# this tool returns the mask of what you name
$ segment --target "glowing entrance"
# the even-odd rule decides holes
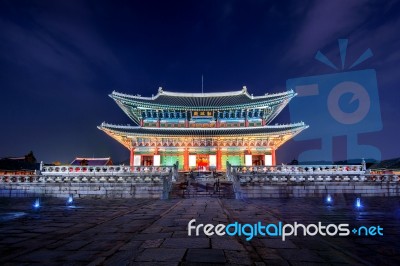
[[[200,170],[208,170],[209,166],[209,155],[204,154],[206,155],[200,154],[202,155],[197,155],[196,160],[196,168]]]

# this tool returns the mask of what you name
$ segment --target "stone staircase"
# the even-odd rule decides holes
[[[208,180],[207,181],[201,180],[194,180],[189,183],[186,181],[185,177],[182,173],[172,187],[169,198],[189,198],[206,197],[227,198],[234,199],[235,195],[233,190],[233,186],[232,182],[223,180],[224,181],[220,181],[220,185],[218,189],[214,184],[214,181]]]

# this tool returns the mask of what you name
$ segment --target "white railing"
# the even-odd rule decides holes
[[[163,186],[163,193],[162,198],[167,199],[172,186],[172,182],[176,180],[178,175],[178,162],[176,164],[172,166],[158,167],[136,166],[138,167],[120,166],[44,166],[40,175],[35,174],[29,175],[30,174],[21,175],[17,174],[11,175],[0,175],[0,184],[30,184],[69,183],[127,183],[131,184],[136,183],[144,183],[159,184]]]
[[[241,184],[236,172],[229,162],[227,162],[227,171],[226,173],[227,179],[231,181],[233,186],[233,190],[235,194],[235,199],[241,199],[242,197],[242,195],[240,187]]]
[[[284,182],[288,183],[307,182],[399,182],[399,176],[392,174],[381,175],[369,174],[333,174],[335,175],[327,174],[290,174],[277,173],[273,174],[238,174],[237,177],[241,185],[257,184],[262,185],[268,183],[280,183]]]
[[[281,166],[230,166],[232,172],[237,172],[238,174],[243,173],[278,173],[291,174],[308,173],[313,174],[317,173],[334,174],[362,174],[366,172],[361,165],[283,165]]]
[[[314,182],[399,182],[400,180],[398,175],[394,174],[372,174],[364,170],[362,165],[301,165],[265,166],[233,166],[227,163],[227,175],[230,180],[241,185],[247,185],[254,184],[262,185],[266,183],[279,183]]]
[[[43,166],[41,170],[41,175],[95,175],[114,174],[118,175],[120,174],[155,173],[168,173],[173,170],[173,166],[162,166],[158,167],[152,166],[125,166],[121,165],[111,166],[87,166],[65,165],[60,166]]]
[[[170,173],[159,173],[157,174],[149,174],[129,175],[131,176],[123,175],[90,175],[92,176],[84,175],[76,175],[72,176],[66,175],[42,175],[20,176],[16,175],[12,176],[0,176],[0,183],[23,183],[27,184],[40,183],[161,183],[165,179],[170,179],[171,175]]]
[[[333,174],[335,175],[318,173],[308,174],[293,174],[277,173],[261,174],[259,173],[253,174],[232,173],[227,175],[230,181],[236,181],[242,185],[258,184],[261,185],[269,183],[283,183],[312,182],[399,182],[400,180],[399,176],[394,174]],[[63,175],[59,174],[47,175],[4,175],[0,176],[0,183],[68,183],[72,182],[83,183],[111,183],[115,182],[128,183],[140,183],[161,182],[164,178],[174,179],[173,175],[169,172],[161,173],[143,173],[124,175],[107,174],[97,175]],[[231,179],[235,176],[235,180]]]

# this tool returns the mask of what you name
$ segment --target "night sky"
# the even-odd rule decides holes
[[[102,1],[0,1],[0,116],[1,120],[0,141],[0,157],[24,155],[32,150],[39,161],[70,163],[76,156],[112,157],[115,163],[129,158],[129,151],[95,127],[104,121],[119,124],[134,124],[108,96],[113,90],[150,97],[161,86],[167,91],[201,92],[201,76],[204,75],[204,92],[239,90],[246,84],[249,92],[258,95],[286,90],[286,79],[339,72],[313,59],[319,49],[336,65],[341,65],[337,39],[349,39],[346,61],[353,62],[369,47],[374,55],[354,69],[376,69],[383,130],[359,135],[359,141],[373,145],[380,149],[383,159],[399,157],[400,77],[400,3],[395,1]],[[307,145],[318,145],[317,141],[305,142],[289,141],[277,152],[278,163],[292,161]],[[335,159],[344,158],[345,144],[339,136],[336,140]],[[271,124],[291,122],[287,107]]]

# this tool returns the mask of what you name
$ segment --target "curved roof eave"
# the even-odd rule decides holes
[[[167,100],[173,99],[170,103],[164,103],[155,101],[155,99],[159,97],[159,94],[152,98],[127,95],[114,92],[108,96],[124,105],[129,106],[140,106],[144,108],[146,107],[154,109],[161,108],[186,109],[191,106],[194,109],[204,109],[208,110],[217,109],[225,109],[238,108],[239,105],[243,108],[249,108],[254,107],[256,108],[266,106],[277,105],[296,96],[296,94],[292,90],[285,92],[263,96],[248,97],[250,96],[246,92],[235,95],[246,95],[248,99],[241,103],[237,103],[233,97],[234,95],[219,96],[222,101],[218,104],[212,104],[213,100],[219,98],[214,98],[208,101],[211,105],[203,105],[193,104],[192,102],[199,98],[194,97],[190,98],[190,97],[179,98],[180,96],[175,97],[175,102],[179,102],[177,104],[173,103],[174,96]],[[185,98],[188,98],[192,100],[186,100]],[[271,95],[274,97],[266,97]]]
[[[104,123],[97,128],[104,130],[111,131],[117,134],[133,135],[162,136],[180,137],[183,136],[204,136],[208,137],[229,136],[234,135],[238,136],[243,135],[273,135],[296,134],[309,127],[302,122],[299,123],[286,125],[265,126],[257,127],[235,128],[145,128],[137,126],[129,126],[115,125]]]

